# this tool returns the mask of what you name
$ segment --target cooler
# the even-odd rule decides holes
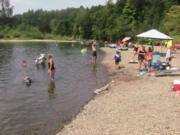
[[[173,83],[172,89],[175,91],[180,91],[180,80],[174,80]]]

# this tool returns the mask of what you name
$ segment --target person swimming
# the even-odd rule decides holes
[[[26,67],[27,67],[27,63],[24,59],[23,61],[23,66]]]
[[[32,81],[32,79],[30,77],[26,76],[24,78],[24,83],[25,81],[26,85],[31,85]]]
[[[49,54],[48,57],[49,62],[48,63],[48,73],[50,76],[51,81],[54,81],[55,68],[53,59],[52,55]]]
[[[96,62],[97,57],[97,53],[96,49],[97,41],[95,40],[92,45],[92,63],[95,64]]]

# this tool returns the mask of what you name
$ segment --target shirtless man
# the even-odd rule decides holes
[[[95,64],[96,63],[97,55],[96,49],[97,41],[95,40],[92,45],[92,63]]]

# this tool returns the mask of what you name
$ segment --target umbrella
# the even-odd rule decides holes
[[[130,40],[132,38],[130,37],[125,37],[122,41],[124,42]]]

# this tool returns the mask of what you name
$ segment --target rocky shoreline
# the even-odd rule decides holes
[[[180,133],[180,110],[179,112],[180,99],[179,97],[175,97],[175,93],[171,91],[172,80],[179,78],[177,77],[166,77],[160,78],[145,76],[137,76],[138,71],[136,64],[129,64],[128,62],[132,56],[132,50],[122,52],[122,61],[120,70],[115,70],[114,66],[114,62],[112,59],[114,55],[116,50],[108,48],[101,49],[107,53],[102,62],[106,67],[109,76],[112,81],[109,85],[107,90],[101,92],[101,94],[96,95],[88,104],[84,106],[83,110],[73,119],[71,123],[65,126],[63,130],[56,135],[121,135],[119,134],[126,135],[175,135]],[[178,52],[174,59],[172,64],[177,67],[180,67],[179,59],[180,55]],[[155,48],[158,50],[159,48]]]

